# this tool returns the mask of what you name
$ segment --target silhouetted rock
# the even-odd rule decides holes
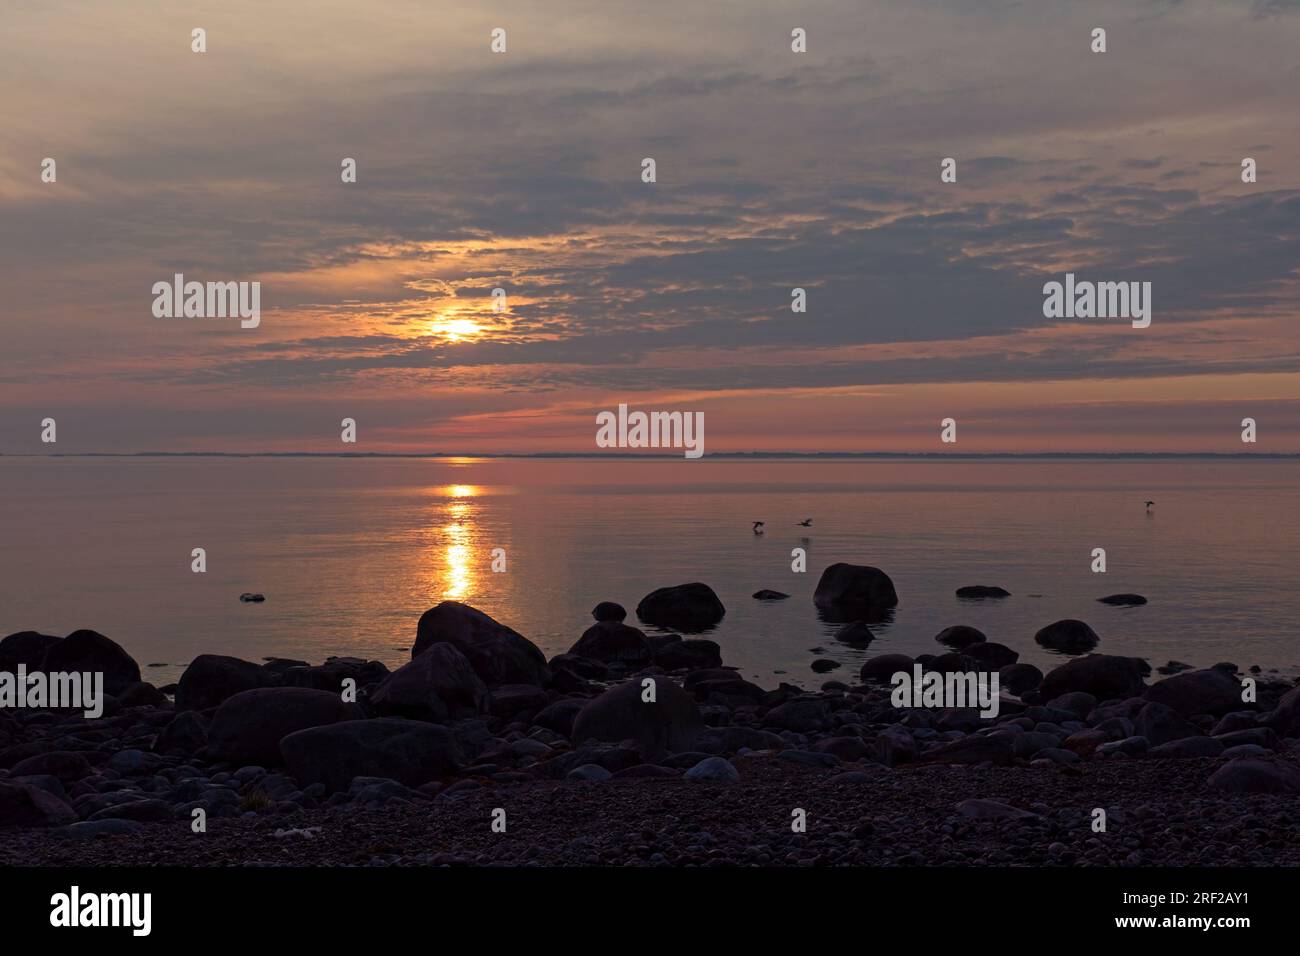
[[[378,718],[367,720],[346,721],[303,730],[290,734],[280,741],[280,750],[290,772],[302,788],[321,783],[327,792],[346,791],[355,776],[386,777],[412,787],[455,774],[462,762],[455,738],[447,728],[433,724],[396,718]]]
[[[1170,741],[1151,748],[1147,756],[1166,759],[1187,759],[1210,758],[1219,756],[1224,749],[1223,744],[1210,737],[1200,736],[1190,736]]]
[[[1099,603],[1115,606],[1140,606],[1148,603],[1147,599],[1141,595],[1129,593],[1123,593],[1106,596],[1098,599]]]
[[[910,656],[901,654],[886,654],[872,657],[864,662],[860,670],[860,679],[865,682],[889,683],[895,673],[904,672],[911,676],[914,662]]]
[[[153,685],[147,682],[139,681],[125,688],[118,697],[121,707],[155,707],[164,706],[168,703],[166,695]]]
[[[495,716],[504,719],[517,719],[520,714],[530,715],[543,709],[549,704],[549,698],[545,690],[535,685],[521,684],[501,685],[492,689],[489,699],[490,712]]]
[[[1201,730],[1170,707],[1153,701],[1146,704],[1138,714],[1134,722],[1136,733],[1147,738],[1151,744],[1156,746],[1188,737],[1204,736]]]
[[[240,601],[244,603],[260,603],[265,601],[265,596],[259,593],[245,592],[240,595]]]
[[[814,602],[817,607],[838,617],[858,611],[873,612],[865,614],[853,614],[854,617],[876,617],[880,612],[897,606],[898,598],[892,581],[886,573],[877,568],[836,562],[823,571],[814,594]]]
[[[856,647],[864,647],[876,638],[867,623],[860,621],[854,621],[839,627],[834,636],[834,640]]]
[[[1242,688],[1240,683],[1223,670],[1211,668],[1181,673],[1161,680],[1146,690],[1145,697],[1149,700],[1165,704],[1185,716],[1201,714],[1221,715],[1242,708]]]
[[[376,686],[389,676],[390,670],[382,662],[353,657],[329,657],[323,664],[314,666],[295,663],[283,668],[264,665],[267,669],[280,674],[284,686],[302,687],[340,693],[346,680],[352,680],[358,689]]]
[[[645,623],[656,626],[674,628],[685,631],[698,631],[716,625],[725,615],[725,607],[711,588],[707,585],[698,582],[657,589],[642,599],[636,609],[637,616]]]
[[[0,641],[0,671],[15,673],[20,663],[30,672],[40,670],[45,655],[48,650],[62,641],[60,637],[42,634],[34,631],[24,631],[11,634]]]
[[[1208,779],[1210,786],[1231,793],[1300,793],[1300,769],[1288,764],[1251,759],[1231,761],[1220,768]]]
[[[64,784],[71,784],[92,775],[94,770],[83,754],[73,751],[52,751],[29,757],[13,765],[10,769],[12,777],[47,775],[55,777]]]
[[[155,739],[152,749],[156,754],[195,754],[206,746],[208,721],[193,711],[181,711],[162,730]]]
[[[602,601],[596,605],[592,612],[593,618],[600,623],[608,621],[621,622],[626,618],[627,612],[621,605],[614,602]]]
[[[549,684],[551,677],[544,655],[531,641],[477,609],[455,601],[445,601],[423,614],[418,624],[416,642],[412,649],[413,659],[437,643],[452,643],[470,662],[477,674],[489,687],[512,683]]]
[[[270,766],[281,763],[280,740],[290,734],[313,727],[361,718],[362,714],[356,705],[343,702],[338,695],[308,688],[288,687],[269,687],[244,691],[229,698],[219,706],[207,730],[208,752],[212,758],[238,765]]]
[[[181,675],[175,695],[175,705],[178,710],[202,710],[218,706],[228,698],[242,691],[277,685],[279,676],[257,664],[229,656],[204,654],[195,658]]]
[[[107,637],[93,630],[76,630],[58,643],[49,645],[43,658],[40,669],[46,673],[65,672],[102,672],[104,676],[104,692],[117,695],[133,684],[139,682],[141,677],[138,664],[124,649]]]
[[[653,655],[652,647],[645,634],[637,628],[615,621],[597,622],[588,628],[567,653],[597,659],[608,663],[617,661],[636,668],[643,667],[651,662]]]
[[[766,601],[788,599],[789,595],[785,593],[769,589],[761,589],[752,595],[755,599]]]
[[[1017,695],[1036,689],[1042,683],[1043,677],[1041,670],[1032,664],[1024,663],[1015,663],[1002,666],[999,670],[999,685],[1011,693]]]
[[[1019,657],[1018,652],[1002,644],[994,642],[984,642],[966,645],[962,651],[981,665],[996,668],[1001,668],[1016,663]]]
[[[958,649],[963,649],[971,645],[986,642],[986,636],[976,628],[963,625],[957,625],[946,628],[937,635],[934,640]]]
[[[1036,633],[1035,640],[1040,645],[1069,653],[1080,653],[1091,650],[1098,644],[1100,639],[1090,626],[1080,620],[1064,619],[1046,626]]]
[[[1122,699],[1141,695],[1145,688],[1144,677],[1150,673],[1149,665],[1137,658],[1100,654],[1093,654],[1066,662],[1044,676],[1040,690],[1046,700],[1071,691],[1082,691],[1093,694],[1098,700]]]
[[[817,673],[825,673],[838,668],[842,665],[839,662],[828,658],[818,658],[811,662],[811,669]]]
[[[645,757],[652,758],[667,753],[690,750],[695,738],[704,728],[704,722],[692,696],[668,678],[653,678],[655,701],[649,702],[642,699],[645,691],[641,680],[633,680],[614,686],[586,704],[574,720],[572,741],[575,745],[589,739],[611,742],[634,740]]]
[[[452,644],[440,643],[432,646],[384,679],[369,697],[372,705],[379,714],[439,722],[477,715],[487,710],[488,689],[467,658]]]
[[[996,599],[1010,597],[1011,593],[1003,588],[996,586],[975,585],[977,586],[964,586],[957,589],[956,597],[966,599]]]
[[[1014,758],[1013,740],[1009,736],[967,736],[924,753],[916,762],[921,763],[971,764],[989,762],[998,765],[1010,764]]]
[[[721,649],[718,643],[705,639],[671,640],[658,645],[653,650],[653,660],[654,664],[667,670],[716,668],[722,665]]]
[[[48,827],[68,825],[77,821],[78,816],[75,810],[61,799],[37,787],[0,781],[0,827]]]

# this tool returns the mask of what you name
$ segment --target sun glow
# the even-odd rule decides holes
[[[443,336],[448,342],[457,342],[477,339],[482,335],[483,329],[474,320],[465,318],[441,319],[435,324],[433,329],[434,333]]]

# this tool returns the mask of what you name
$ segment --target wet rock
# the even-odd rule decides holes
[[[963,625],[957,625],[946,628],[935,637],[936,641],[957,649],[964,649],[972,645],[984,643],[987,637],[976,628]]]
[[[810,666],[813,671],[817,673],[825,673],[838,668],[841,666],[840,662],[827,658],[818,658],[813,661]]]
[[[860,671],[860,679],[864,682],[889,683],[895,673],[902,672],[912,675],[914,660],[909,656],[901,654],[886,654],[873,657],[864,662]]]
[[[378,661],[369,661],[354,657],[330,657],[322,664],[317,666],[303,665],[296,662],[292,666],[278,668],[267,663],[266,667],[274,673],[279,673],[284,686],[302,687],[337,693],[341,692],[347,679],[353,681],[356,688],[363,689],[377,686],[389,676],[390,672],[387,666]]]
[[[765,601],[771,601],[787,599],[791,596],[785,593],[769,589],[760,589],[751,596],[755,599]]]
[[[0,641],[0,671],[16,673],[19,665],[24,666],[29,672],[40,671],[46,652],[52,647],[61,642],[63,638],[31,631],[23,631],[9,635]]]
[[[868,624],[862,621],[853,621],[839,628],[834,635],[834,640],[859,648],[865,648],[875,637]]]
[[[964,586],[957,589],[956,596],[963,599],[997,599],[1010,597],[1011,593],[1003,588],[996,586],[974,585],[976,586]]]
[[[1147,599],[1141,595],[1130,593],[1123,593],[1106,596],[1098,599],[1099,602],[1105,604],[1113,606],[1140,606],[1148,603]]]
[[[650,664],[653,657],[651,645],[646,636],[641,630],[615,621],[597,622],[586,630],[580,638],[569,650],[569,654],[600,660],[607,663],[620,662],[630,667],[639,668]]]
[[[1242,708],[1242,685],[1230,675],[1222,670],[1211,668],[1186,672],[1165,678],[1148,688],[1145,693],[1146,699],[1167,705],[1185,716],[1200,714],[1220,715]]]
[[[669,641],[655,647],[653,653],[653,664],[666,670],[695,670],[720,667],[722,663],[721,648],[716,642],[704,639],[686,639]]]
[[[1048,625],[1037,632],[1034,641],[1043,646],[1068,653],[1080,653],[1092,650],[1098,644],[1100,639],[1090,626],[1081,621],[1073,619],[1063,619]]]
[[[303,788],[319,783],[329,792],[346,791],[353,778],[359,776],[387,777],[413,787],[450,776],[461,766],[462,760],[454,735],[443,726],[395,718],[377,718],[366,720],[348,721],[302,730],[288,735],[280,741],[280,749],[291,774]]]
[[[994,642],[979,642],[965,645],[961,651],[984,667],[1000,669],[1015,664],[1018,660],[1019,656],[1018,652],[1002,644]]]
[[[720,622],[725,615],[725,607],[711,588],[706,584],[695,582],[676,586],[660,588],[645,596],[638,604],[636,611],[638,617],[647,624],[687,631],[699,631],[713,626]]]
[[[593,618],[598,622],[622,622],[627,616],[626,610],[618,603],[607,601],[602,601],[596,605],[592,612]]]
[[[490,696],[490,711],[496,718],[511,719],[521,714],[534,714],[546,707],[549,702],[549,696],[543,688],[526,684],[512,684],[499,686],[493,689]]]
[[[1019,695],[1039,687],[1043,680],[1043,674],[1036,666],[1025,663],[1015,663],[1003,666],[999,670],[999,682],[1001,686],[1013,694]]]
[[[124,707],[162,707],[169,703],[166,695],[150,683],[141,681],[128,686],[119,696],[119,703]]]
[[[1040,690],[1045,699],[1050,699],[1072,691],[1083,691],[1091,694],[1099,700],[1134,697],[1140,695],[1145,688],[1144,676],[1150,673],[1149,665],[1137,658],[1098,654],[1094,654],[1072,660],[1050,671],[1044,678]]]
[[[183,711],[175,716],[162,730],[156,738],[152,749],[158,754],[195,754],[206,746],[208,721],[193,711]]]
[[[829,566],[823,571],[814,594],[814,602],[817,607],[841,619],[846,619],[843,615],[858,610],[868,610],[867,619],[875,617],[881,612],[898,606],[898,598],[892,581],[886,573],[875,567],[838,563]],[[850,620],[861,615],[854,615]]]

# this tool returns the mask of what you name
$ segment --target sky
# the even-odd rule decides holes
[[[1300,0],[864,0],[616,3],[573,0],[455,4],[428,0],[49,3],[10,4],[0,38],[0,453],[187,451],[595,452],[596,413],[618,407],[704,413],[706,451],[1300,451]],[[1082,279],[1151,283],[1152,325],[1140,330],[1124,319],[1045,319],[1042,286],[1070,272]],[[245,329],[234,319],[154,317],[152,286],[179,273],[191,280],[261,282],[261,325]],[[358,443],[340,444],[342,418],[356,419]],[[1243,417],[1257,420],[1258,444],[1241,444]],[[57,420],[57,445],[41,444],[44,418]],[[957,443],[940,443],[943,418],[957,421]],[[943,158],[957,159],[957,182],[940,182]],[[206,29],[207,53],[191,52],[193,28]],[[340,181],[343,158],[356,159],[357,182]],[[1242,158],[1257,161],[1257,182],[1242,183]],[[807,290],[807,312],[790,310],[793,288]],[[1093,28],[1106,29],[1107,52],[1091,52]],[[792,29],[806,30],[807,53],[791,51]],[[495,27],[506,30],[506,53],[490,50]],[[655,159],[657,182],[642,182],[643,158]],[[56,159],[57,181],[41,181],[44,158]],[[506,290],[506,309],[493,311],[492,289]]]

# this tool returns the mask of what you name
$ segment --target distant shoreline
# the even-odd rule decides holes
[[[1300,452],[1286,453],[1251,452],[1245,453],[1183,452],[1045,452],[1023,453],[1002,452],[984,453],[947,452],[803,452],[756,451],[709,453],[700,460],[871,460],[894,459],[915,460],[1204,460],[1240,461],[1261,460],[1300,460]],[[324,458],[351,459],[449,459],[454,458],[532,460],[562,459],[681,460],[681,453],[577,452],[502,453],[440,452],[231,452],[209,451],[183,452],[144,451],[140,452],[24,453],[0,453],[0,458]]]

